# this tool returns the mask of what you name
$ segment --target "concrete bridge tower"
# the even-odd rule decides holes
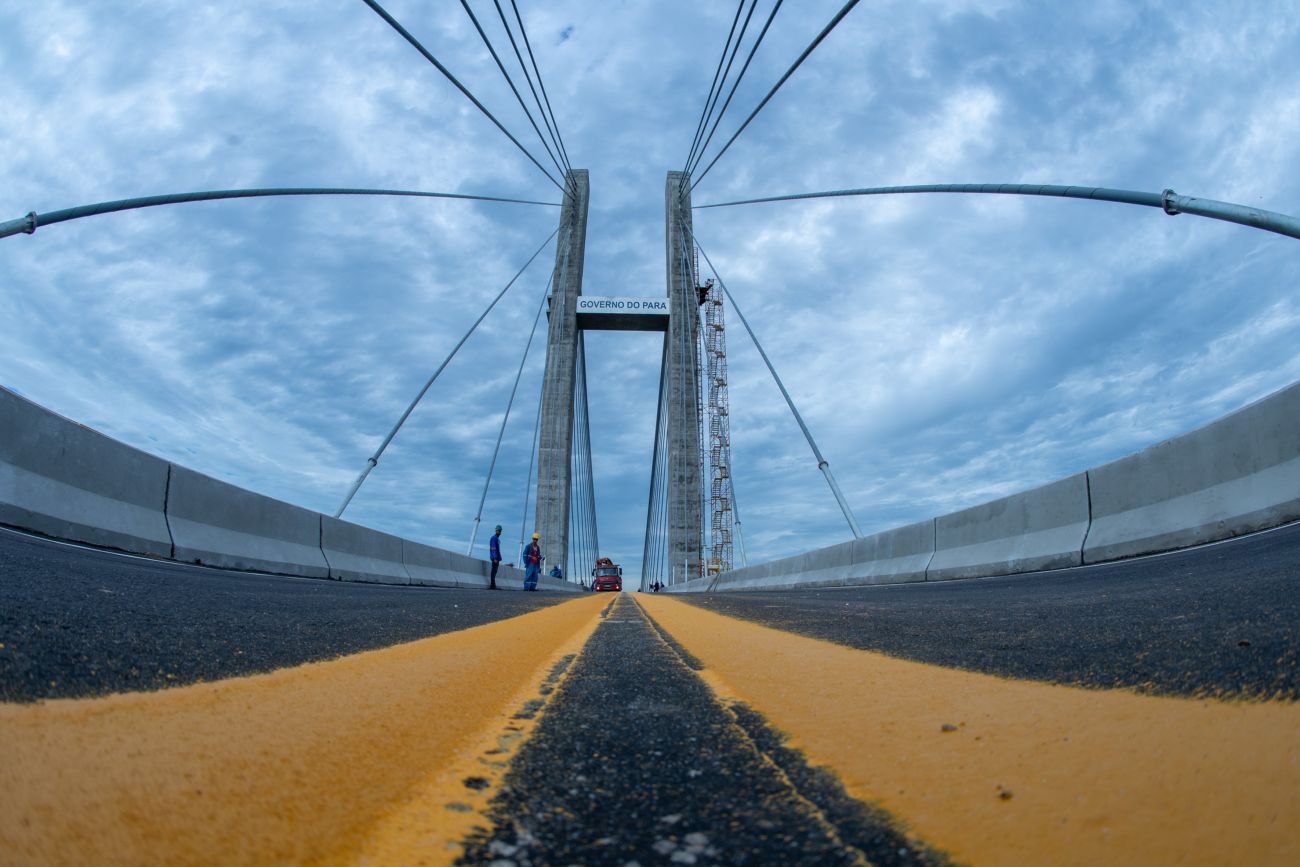
[[[703,543],[703,505],[701,431],[702,411],[698,344],[699,336],[699,303],[694,248],[689,174],[669,171],[665,189],[666,267],[670,313],[663,376],[667,377],[668,495],[668,583],[678,583],[701,575]]]
[[[536,526],[543,552],[549,564],[560,564],[565,575],[569,575],[568,557],[575,376],[578,339],[576,305],[582,289],[589,193],[589,179],[587,170],[572,170],[566,174],[566,193],[562,207],[549,313],[547,352],[538,445],[538,477],[536,507]]]
[[[548,328],[547,355],[539,431],[536,527],[548,564],[559,564],[571,578],[569,567],[570,513],[576,377],[580,335],[583,328],[665,331],[663,368],[667,443],[667,548],[669,584],[702,575],[703,539],[703,496],[701,434],[702,410],[699,353],[699,304],[690,207],[689,176],[679,172],[669,172],[665,189],[667,313],[603,314],[582,311],[583,306],[624,308],[629,301],[638,311],[663,310],[664,298],[588,298],[581,302],[589,192],[588,172],[574,169],[565,176],[569,191],[562,206]]]

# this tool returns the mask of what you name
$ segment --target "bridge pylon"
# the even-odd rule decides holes
[[[535,527],[548,564],[559,564],[567,577],[571,574],[568,563],[575,378],[579,334],[576,317],[577,300],[582,291],[589,194],[589,179],[587,170],[573,170],[566,173],[566,193],[561,210],[556,259],[549,312],[547,354],[538,443],[538,472]]]
[[[663,375],[667,378],[667,401],[668,472],[667,583],[674,584],[703,575],[703,454],[701,446],[702,395],[700,386],[698,274],[695,261],[689,173],[669,172],[665,186],[666,268],[670,313]]]
[[[656,464],[656,473],[663,473],[667,525],[662,578],[671,585],[704,575],[704,456],[702,448],[703,395],[700,356],[700,295],[692,232],[689,175],[670,171],[665,188],[667,298],[582,298],[582,288],[589,192],[587,171],[567,172],[549,314],[547,352],[538,443],[536,527],[548,564],[558,564],[571,579],[583,578],[570,572],[570,550],[570,532],[576,400],[584,400],[576,366],[582,362],[581,334],[586,329],[664,331],[665,339],[661,376],[666,464]],[[594,537],[585,541],[579,528],[577,543],[594,547]]]

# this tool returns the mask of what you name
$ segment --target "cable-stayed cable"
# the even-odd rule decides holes
[[[532,442],[530,449],[530,461],[526,481],[521,519],[521,529],[518,549],[519,565],[523,567],[523,552],[525,545],[525,535],[527,531],[528,504],[531,497],[533,480],[533,470],[537,453],[537,442],[539,435],[542,406],[542,393],[545,387],[544,372],[543,379],[539,387],[538,405]]]
[[[569,567],[584,576],[590,573],[598,552],[594,492],[592,473],[589,409],[585,355],[585,340],[579,331],[576,351],[573,408],[570,490],[570,520],[572,529],[569,546],[572,557]]]
[[[582,500],[585,487],[581,479],[582,453],[584,446],[580,433],[584,386],[581,339],[579,331],[575,355],[575,370],[572,400],[570,464],[569,471],[569,535],[566,567],[576,572],[582,572],[582,552],[585,546],[585,512]]]
[[[805,437],[818,463],[818,467],[825,477],[846,519],[855,538],[861,538],[862,535],[856,520],[829,468],[829,463],[822,454],[797,408],[745,316],[709,258],[707,253],[693,236],[693,240],[718,282],[757,349]]]
[[[668,334],[664,333],[661,355],[660,382],[657,404],[654,445],[652,452],[650,489],[648,497],[646,531],[642,562],[642,590],[649,589],[649,585],[662,579],[661,568],[666,541],[664,522],[664,514],[666,507],[666,493],[665,482],[667,446],[666,433],[667,418],[668,364]]]
[[[558,226],[496,296],[447,356],[411,402],[375,452],[367,461],[366,465],[357,478],[335,513],[334,517],[340,517],[370,473],[374,469],[388,446],[437,378],[489,313],[542,251],[558,233]]]
[[[767,33],[777,13],[781,7],[783,0],[777,0],[770,13],[737,76],[727,97],[713,122],[712,127],[700,147],[694,163],[687,168],[687,173],[693,171],[703,157],[719,125],[756,53]]]
[[[691,186],[692,191],[746,128],[802,63],[860,0],[849,0],[797,59],[746,119]]]
[[[474,521],[473,528],[466,554],[471,556],[493,474],[520,381],[537,328],[551,285],[552,278],[548,278],[521,360],[512,388],[489,466],[485,483]]]
[[[562,192],[565,188],[550,173],[496,118],[470,91],[407,30],[398,22],[375,0],[361,0],[367,5],[426,58],[432,64],[504,134]]]
[[[523,73],[534,102],[541,117],[555,151],[564,165],[562,172],[570,171],[572,167],[569,163],[553,123],[539,97],[527,64],[525,63],[520,51],[512,29],[498,0],[493,0],[498,16],[505,31],[519,66]],[[552,148],[548,147],[548,153]]]
[[[586,466],[587,496],[589,504],[589,518],[591,526],[590,538],[591,542],[591,560],[594,567],[594,561],[599,554],[598,518],[594,486],[594,478],[593,455],[591,444],[590,410],[587,398],[587,382],[585,358],[585,337],[584,340],[583,356],[584,362],[584,413],[583,417],[584,437],[587,443],[586,456]]]
[[[527,32],[515,0],[511,0],[511,5],[529,56],[547,110],[561,151],[567,164],[569,163],[569,159],[566,146],[559,130],[558,123],[542,78],[539,67],[536,61]]]
[[[744,6],[745,0],[739,0],[736,11],[719,59],[704,105],[702,109],[687,157],[683,165],[683,174],[691,163],[704,130],[715,96],[715,91],[720,90],[719,78],[724,63],[731,47],[732,40]]]
[[[510,89],[515,96],[528,121],[535,131],[544,148],[559,172],[563,176],[567,171],[566,166],[562,164],[550,147],[532,115],[530,110],[519,92],[486,33],[469,5],[468,0],[459,0],[503,76]]]

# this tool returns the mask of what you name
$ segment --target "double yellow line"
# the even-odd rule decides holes
[[[254,676],[149,693],[0,707],[0,863],[13,865],[274,864],[358,863],[364,854],[386,855],[403,846],[412,859],[448,864],[459,852],[453,845],[471,825],[479,791],[463,781],[499,773],[501,735],[523,726],[512,718],[563,654],[576,653],[597,624],[602,599],[588,597],[546,608],[517,618],[376,651]]]
[[[508,620],[373,652],[266,674],[145,694],[0,706],[0,864],[84,864],[451,863],[514,751],[527,739],[534,720],[515,718],[561,659],[580,652],[608,599],[586,597]],[[703,675],[723,701],[740,700],[760,712],[810,758],[837,771],[850,794],[884,807],[914,835],[963,862],[978,864],[1300,864],[1300,705],[1162,698],[1017,681],[903,661],[726,618],[669,598],[642,595],[637,598],[662,627],[705,665]]]
[[[653,617],[705,665],[705,677],[720,696],[740,699],[762,713],[814,762],[835,769],[851,795],[882,806],[922,839],[962,862],[983,865],[1223,865],[1300,864],[1300,704],[1246,703],[1143,696],[1130,691],[1089,690],[995,677],[890,658],[723,617],[676,600],[640,597]]]

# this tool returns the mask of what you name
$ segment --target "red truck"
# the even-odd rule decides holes
[[[613,563],[609,558],[601,557],[596,560],[595,568],[592,570],[593,580],[592,590],[597,591],[607,590],[621,593],[622,583],[621,579],[622,571],[621,567]]]

